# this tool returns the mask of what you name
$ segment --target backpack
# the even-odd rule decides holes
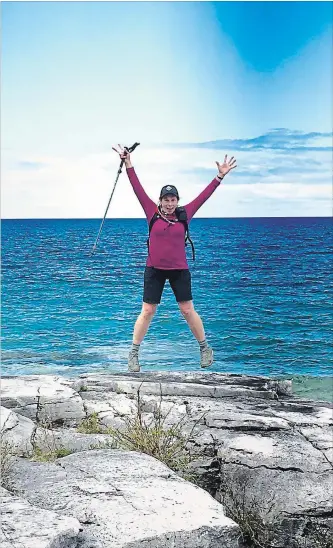
[[[189,231],[187,214],[185,208],[180,206],[176,208],[175,213],[177,218],[179,222],[183,223],[185,230],[185,247],[189,241],[192,248],[192,257],[195,262],[195,252],[194,245],[190,237]],[[147,247],[149,252],[149,240],[151,231],[153,226],[157,219],[162,218],[158,210],[154,214],[150,221],[149,226],[149,233],[147,241]]]

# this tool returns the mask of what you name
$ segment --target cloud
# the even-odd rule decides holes
[[[171,145],[172,146],[190,148],[197,148],[223,150],[243,151],[260,150],[302,151],[332,151],[332,139],[333,133],[327,133],[313,132],[307,133],[295,130],[289,130],[285,128],[276,128],[270,130],[265,134],[257,137],[246,139],[229,139],[210,141],[198,143],[191,143]]]
[[[292,202],[296,202],[300,199],[310,199],[329,200],[331,195],[331,186],[327,184],[323,184],[314,186],[310,186],[299,183],[284,183],[268,184],[258,183],[251,186],[250,192],[254,195],[273,199],[288,200]]]
[[[13,166],[13,169],[26,170],[38,170],[43,168],[47,166],[47,164],[40,162],[26,161],[22,160],[22,161],[17,162],[17,164]]]
[[[131,156],[137,173],[148,195],[156,202],[161,187],[166,184],[175,184],[179,190],[182,204],[189,202],[213,179],[217,171],[215,161],[223,161],[225,153],[236,158],[238,167],[230,172],[221,185],[199,211],[199,217],[265,216],[284,216],[331,215],[332,158],[328,149],[318,151],[306,147],[289,155],[289,148],[298,136],[305,145],[319,138],[323,144],[328,134],[292,132],[280,129],[275,131],[283,135],[285,149],[277,151],[273,146],[256,150],[232,148],[229,154],[226,148],[201,147],[196,144],[145,147],[143,143]],[[3,169],[2,182],[2,213],[4,218],[42,218],[63,217],[68,218],[103,217],[116,177],[119,166],[119,158],[110,147],[110,153],[105,153],[68,157],[35,155],[13,160]],[[143,217],[143,211],[134,194],[124,169],[118,182],[107,217]],[[287,134],[290,138],[288,146]]]

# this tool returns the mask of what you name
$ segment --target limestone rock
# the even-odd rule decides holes
[[[241,503],[244,499],[247,507],[254,508],[267,523],[272,523],[277,517],[284,522],[280,540],[281,546],[292,543],[287,533],[294,535],[301,521],[303,526],[312,519],[325,518],[326,523],[333,525],[333,521],[327,518],[332,512],[333,491],[332,466],[323,452],[317,449],[300,434],[296,432],[275,431],[275,432],[249,435],[231,432],[225,437],[218,452],[218,458],[221,483],[218,489],[218,500],[224,501],[223,494],[227,493],[229,501]],[[273,546],[280,546],[278,542]]]
[[[30,453],[32,449],[31,440],[35,427],[33,421],[23,416],[18,414],[11,410],[1,406],[0,411],[1,438],[2,442],[7,442],[12,448],[15,453],[20,455]]]
[[[24,377],[20,379],[6,379],[3,403],[14,409],[23,409],[26,415],[35,418],[37,408],[34,394],[38,384],[48,397],[43,395],[45,406],[54,409],[58,423],[67,426],[79,423],[85,414],[96,413],[101,426],[125,429],[127,420],[137,415],[137,393],[139,388],[142,417],[146,425],[153,421],[160,409],[167,426],[183,421],[183,432],[190,437],[189,444],[200,457],[191,466],[199,475],[197,482],[218,500],[222,500],[224,477],[229,477],[229,486],[246,491],[250,506],[256,504],[263,516],[268,512],[267,519],[274,519],[278,514],[284,515],[279,538],[274,546],[287,546],[291,544],[288,528],[292,531],[300,521],[305,535],[309,519],[318,519],[329,525],[332,513],[332,474],[333,434],[332,405],[327,402],[318,402],[292,397],[292,381],[280,381],[263,377],[252,377],[204,372],[192,373],[149,372],[134,374],[84,374],[78,379],[62,379],[58,377]],[[71,502],[83,511],[91,503],[90,497],[94,497],[93,506],[96,517],[85,521],[85,534],[79,548],[105,548],[104,537],[97,534],[97,522],[102,521],[108,543],[110,538],[109,526],[111,510],[100,516],[99,508],[106,500],[113,504],[116,496],[121,511],[138,506],[139,511],[155,520],[152,508],[148,505],[146,511],[147,488],[154,482],[150,476],[136,484],[137,495],[124,501],[122,483],[126,492],[133,464],[129,457],[123,460],[111,451],[111,465],[107,464],[104,450],[99,450],[97,459],[96,451],[85,453],[85,457],[69,456],[50,468],[38,468],[38,475],[33,484],[43,483],[36,492],[41,498],[45,482],[57,483],[63,490],[58,495],[55,485],[51,490],[56,498],[49,500],[51,510],[66,511]],[[204,525],[199,536],[195,537],[198,544],[190,544],[194,528],[183,529],[180,538],[174,530],[166,532],[166,523],[155,530],[153,525],[145,524],[145,530],[138,547],[215,546],[213,529]],[[72,450],[89,449],[91,439],[95,444],[95,436],[81,437],[73,430],[66,428],[57,434],[59,442]],[[173,505],[171,493],[167,507],[167,520],[175,526],[178,509],[195,495],[186,488],[182,502]],[[169,483],[166,487],[160,477],[157,483],[162,499],[164,487],[169,498]],[[136,548],[137,537],[128,540],[127,548]],[[190,512],[183,523],[191,523],[192,507],[189,502]],[[180,496],[180,484],[174,482],[176,497]],[[33,487],[26,490],[33,503]],[[82,478],[89,477],[88,468],[92,477],[81,484]],[[173,473],[169,472],[169,480],[175,482]],[[20,462],[19,468],[33,465]],[[125,518],[126,530],[132,526]],[[100,441],[106,442],[107,437],[101,435]],[[60,464],[67,469],[63,476]],[[28,468],[27,477],[35,474]],[[134,521],[134,527],[139,527],[138,522]],[[160,406],[160,394],[164,397]],[[93,496],[93,484],[97,486]],[[275,503],[270,509],[272,497]],[[103,467],[98,461],[103,458]],[[139,474],[142,467],[138,464]],[[112,473],[116,479],[112,482]]]
[[[279,397],[275,387],[279,386],[277,381],[271,386],[270,379],[266,378],[247,377],[209,373],[204,374],[174,373],[155,373],[149,372],[142,378],[141,374],[88,374],[81,375],[85,387],[92,388],[96,391],[104,391],[135,395],[140,387],[141,394],[151,394],[160,396],[162,387],[162,396],[189,396],[214,398],[235,397],[246,397],[268,399],[274,399]]]
[[[78,537],[81,526],[77,519],[51,511],[42,509],[29,503],[28,501],[16,496],[1,488],[1,508],[2,518],[0,538],[2,548],[11,548],[18,546],[22,548],[77,548],[78,542]]]
[[[110,448],[114,447],[114,443],[108,434],[88,434],[80,433],[75,430],[70,428],[57,430],[53,429],[37,428],[34,438],[35,445],[44,452],[51,452],[62,448],[74,452],[89,450],[99,448]]]
[[[38,416],[39,420],[44,420],[66,424],[76,423],[86,416],[81,396],[71,388],[71,382],[63,378],[45,375],[28,375],[30,376],[12,377],[3,377],[1,382],[2,400],[2,406],[10,409],[33,420]]]
[[[32,463],[21,459],[17,464],[13,480],[16,487],[30,503],[51,511],[55,511],[62,515],[71,516],[80,521],[83,526],[82,539],[88,538],[99,548],[164,548],[168,547],[179,548],[221,548],[238,548],[239,527],[224,515],[223,507],[207,493],[198,487],[182,479],[160,462],[153,458],[143,454],[114,450],[101,450],[76,453],[58,460],[56,464]]]

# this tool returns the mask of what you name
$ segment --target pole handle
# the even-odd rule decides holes
[[[129,147],[125,147],[125,150],[126,148],[129,152],[133,152],[134,151],[136,147],[140,145],[140,143],[136,142],[132,145],[132,146],[128,148]]]

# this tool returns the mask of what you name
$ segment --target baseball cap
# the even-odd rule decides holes
[[[178,191],[176,187],[172,185],[167,185],[163,187],[162,188],[160,194],[160,199],[169,194],[174,196],[178,198],[176,199],[179,199],[179,196]]]

